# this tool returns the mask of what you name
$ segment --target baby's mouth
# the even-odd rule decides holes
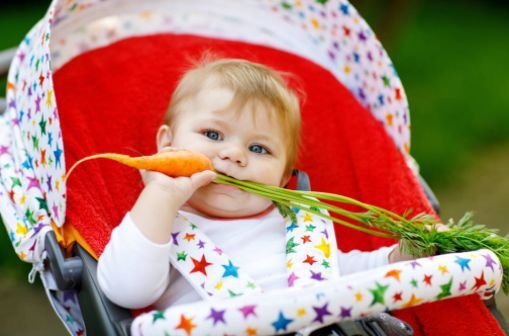
[[[228,192],[244,192],[243,190],[235,186],[226,184],[218,183],[214,183],[214,187],[217,189]],[[223,172],[218,170],[216,170],[216,173],[221,174],[234,179],[238,179],[236,177]]]
[[[219,170],[216,170],[216,173],[229,177],[234,179],[238,179],[236,177],[228,174]]]

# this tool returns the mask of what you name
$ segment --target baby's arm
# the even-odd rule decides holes
[[[108,298],[118,305],[129,308],[140,308],[152,304],[161,296],[168,285],[169,277],[169,256],[171,231],[178,210],[192,195],[199,188],[211,182],[215,178],[215,173],[208,171],[197,173],[188,178],[184,177],[172,178],[160,173],[148,172],[141,172],[145,185],[130,213],[126,214],[121,224],[113,232],[111,238],[99,260],[98,269],[98,279],[100,287]]]
[[[397,248],[397,245],[393,245],[389,247],[383,247],[373,251],[365,252],[357,250],[353,250],[347,253],[344,253],[338,250],[338,262],[341,275],[350,274],[386,265],[390,263],[389,256],[393,250]]]
[[[145,187],[139,196],[131,212],[132,219],[144,236],[155,243],[164,244],[170,240],[172,228],[178,209],[188,200],[197,189],[211,182],[215,177],[215,173],[211,171],[205,171],[197,173],[189,177],[184,177],[172,178],[161,173],[145,171],[142,175]]]
[[[114,229],[109,242],[99,260],[97,273],[99,286],[103,292],[111,301],[120,306],[132,309],[145,307],[156,301],[164,292],[168,285],[170,264],[169,258],[171,243],[157,244],[146,238],[135,225],[129,213],[127,213],[119,226]]]

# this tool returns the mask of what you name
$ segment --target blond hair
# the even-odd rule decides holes
[[[233,107],[235,111],[240,112],[247,103],[255,102],[264,104],[271,113],[269,117],[276,116],[283,133],[288,158],[285,169],[285,174],[290,175],[297,159],[299,149],[301,120],[299,101],[296,94],[288,87],[281,73],[261,64],[255,63],[241,59],[221,59],[211,62],[207,60],[201,62],[183,75],[173,93],[168,110],[164,118],[164,123],[170,125],[176,120],[183,102],[196,95],[212,81],[213,85],[233,90],[234,96],[229,107]]]

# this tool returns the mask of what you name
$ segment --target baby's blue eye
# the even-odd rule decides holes
[[[253,145],[249,146],[249,150],[254,153],[261,154],[269,154],[269,151],[263,146],[255,144],[256,145]]]
[[[222,138],[219,132],[212,130],[205,130],[203,133],[206,137],[212,140],[218,141],[222,140]]]

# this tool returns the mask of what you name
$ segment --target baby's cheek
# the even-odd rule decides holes
[[[277,168],[274,168],[270,169],[264,169],[264,170],[260,172],[260,181],[258,182],[265,184],[275,186],[279,186],[281,182],[283,174]]]

